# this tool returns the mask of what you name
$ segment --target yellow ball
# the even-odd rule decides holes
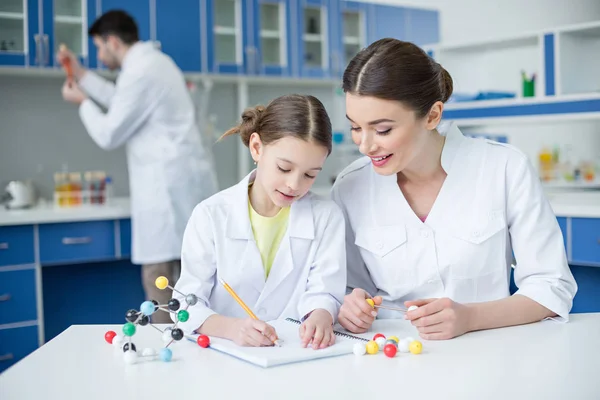
[[[386,339],[390,340],[394,340],[398,345],[399,341],[399,338],[395,336],[391,336]]]
[[[376,306],[375,305],[374,301],[372,300],[374,299],[369,299],[371,298],[367,299],[366,298],[367,303],[372,307]]]
[[[379,348],[378,344],[374,341],[369,341],[366,346],[367,352],[369,354],[376,354],[379,352]]]
[[[420,354],[422,351],[422,346],[421,342],[414,340],[416,341],[412,341],[409,345],[409,351],[413,354]]]
[[[159,276],[155,281],[155,284],[158,289],[163,290],[168,287],[169,282],[167,278],[163,276]]]

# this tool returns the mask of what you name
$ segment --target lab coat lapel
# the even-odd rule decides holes
[[[269,297],[295,268],[302,268],[306,261],[312,241],[314,238],[314,225],[311,202],[310,198],[305,197],[295,202],[291,207],[287,231],[281,242],[273,263],[271,270],[259,302]]]
[[[255,241],[250,222],[248,211],[248,185],[250,181],[254,179],[255,171],[253,171],[233,188],[234,194],[233,202],[227,217],[226,226],[226,236],[233,241],[231,249],[238,248],[238,244],[245,242],[243,253],[239,253],[239,271],[243,276],[245,281],[247,281],[259,292],[263,291],[265,284],[265,274],[260,253]]]

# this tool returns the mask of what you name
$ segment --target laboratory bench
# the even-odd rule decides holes
[[[49,204],[25,210],[0,210],[0,372],[4,370],[71,326],[78,324],[119,324],[127,310],[138,306],[145,299],[140,276],[140,266],[131,263],[131,232],[129,199],[117,197],[110,205],[69,208],[56,208]],[[597,293],[600,286],[600,193],[563,193],[548,195],[564,236],[569,261],[580,288],[573,305],[573,313],[600,311],[600,299]],[[327,195],[329,188],[315,188],[315,193]]]

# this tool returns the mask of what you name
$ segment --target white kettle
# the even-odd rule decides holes
[[[0,198],[0,202],[4,204],[6,208],[11,209],[27,208],[35,205],[35,195],[33,186],[31,182],[17,181],[11,181],[7,186],[4,194]]]

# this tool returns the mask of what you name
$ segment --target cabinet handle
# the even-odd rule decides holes
[[[13,359],[14,359],[14,355],[12,353],[8,353],[4,355],[0,355],[0,362],[5,361],[9,361]]]
[[[91,243],[92,239],[91,237],[64,237],[62,240],[62,244],[66,245],[70,245],[85,244]]]
[[[5,302],[10,300],[11,298],[11,294],[7,293],[0,296],[0,302]]]
[[[35,34],[34,36],[35,46],[35,63],[36,65],[40,65],[42,57],[40,51],[41,53],[41,39],[39,34]]]
[[[9,243],[7,242],[2,242],[4,243],[0,243],[0,250],[8,250],[9,248]]]
[[[44,45],[44,64],[45,66],[49,65],[49,57],[50,53],[49,42],[49,36],[46,34],[45,33],[42,37]]]

